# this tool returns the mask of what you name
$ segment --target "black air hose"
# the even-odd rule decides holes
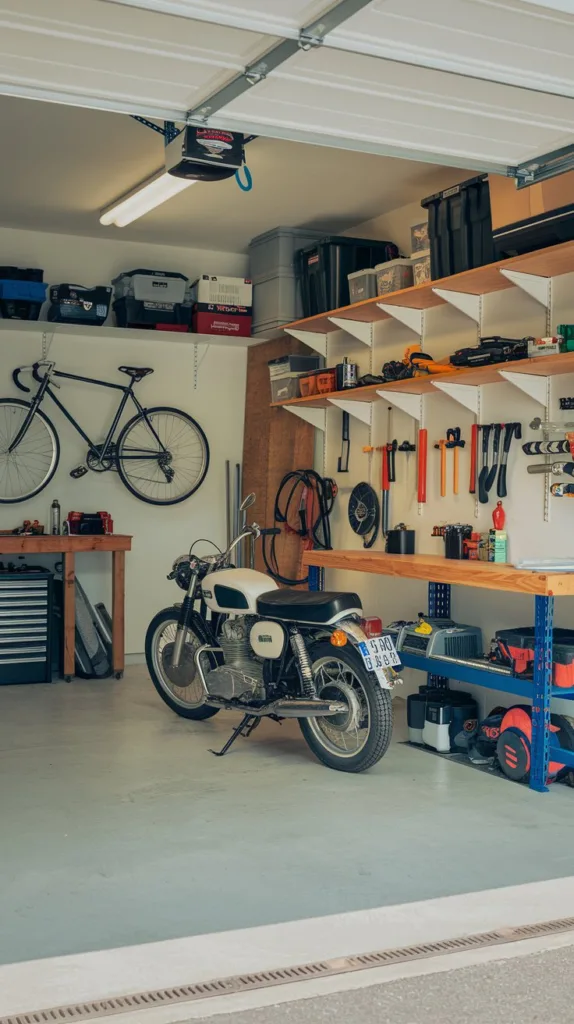
[[[330,515],[332,511],[337,488],[334,479],[322,477],[312,469],[292,471],[284,476],[276,494],[274,506],[274,524],[283,524],[287,532],[296,533],[309,548],[327,550],[331,549]],[[262,535],[262,552],[266,569],[273,579],[286,586],[295,586],[308,582],[308,575],[299,579],[291,579],[282,575],[279,570],[276,549],[277,536],[273,533],[267,534]],[[311,505],[305,495],[306,491],[312,494],[317,512],[313,522],[307,522],[307,510]],[[294,507],[297,498],[296,512]]]

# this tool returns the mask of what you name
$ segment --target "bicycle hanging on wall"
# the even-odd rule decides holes
[[[21,391],[31,393],[31,389],[20,382],[20,374],[29,370],[39,386],[31,401],[8,398],[0,399],[0,503],[16,503],[29,499],[44,489],[56,473],[60,456],[60,441],[54,426],[41,408],[44,399],[49,396],[88,445],[86,464],[72,471],[72,476],[81,476],[89,470],[101,472],[115,470],[128,490],[142,501],[156,505],[173,505],[186,499],[198,489],[205,477],[209,463],[209,446],[203,430],[191,416],[175,408],[163,407],[143,408],[134,392],[135,385],[154,371],[148,367],[119,366],[118,370],[131,378],[128,386],[56,370],[54,361],[44,360],[13,371],[12,380]],[[94,443],[52,389],[60,387],[55,378],[78,381],[123,392],[118,407],[103,443]],[[120,429],[120,420],[130,399],[138,412]]]

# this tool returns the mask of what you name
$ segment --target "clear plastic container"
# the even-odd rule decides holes
[[[416,286],[431,281],[431,262],[430,249],[425,252],[422,252],[411,258],[413,273],[413,282]]]
[[[379,264],[375,267],[377,280],[377,294],[382,295],[387,294],[410,287],[413,283],[413,269],[411,260],[406,258],[399,258],[385,263]]]
[[[286,373],[282,378],[276,378],[271,380],[271,386],[272,402],[281,402],[300,397],[299,380],[301,374],[296,372]]]
[[[376,269],[363,269],[365,270],[356,271],[348,275],[350,301],[353,303],[377,297],[377,274]]]

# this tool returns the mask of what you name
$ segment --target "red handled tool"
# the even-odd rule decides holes
[[[469,494],[476,494],[477,474],[477,464],[478,446],[479,428],[477,424],[473,424],[471,428],[470,470],[470,475]]]
[[[418,503],[426,503],[427,466],[428,434],[426,428],[420,428],[418,435]]]

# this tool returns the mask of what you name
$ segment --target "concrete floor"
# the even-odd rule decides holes
[[[240,741],[226,759],[214,759],[207,748],[220,746],[233,723],[224,713],[207,723],[189,723],[173,715],[158,698],[143,668],[130,668],[124,680],[0,688],[0,859],[3,883],[0,889],[0,964],[375,907],[569,875],[572,863],[572,790],[557,786],[545,797],[396,743],[373,771],[358,777],[330,771],[314,761],[294,723],[281,727],[265,722],[249,741]]]
[[[455,970],[444,973],[417,977],[336,994],[210,1018],[218,1024],[346,1024],[541,1024],[571,1024],[573,1015],[574,983],[571,978],[574,967],[574,946],[566,949]],[[208,1018],[194,1018],[193,1024],[197,1024]]]

